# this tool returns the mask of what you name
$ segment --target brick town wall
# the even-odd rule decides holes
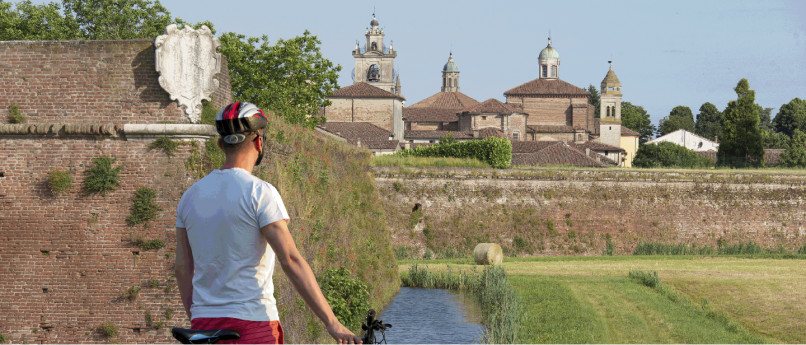
[[[12,343],[136,343],[173,342],[169,332],[170,326],[188,326],[173,277],[175,208],[182,193],[194,180],[185,165],[189,156],[197,150],[186,141],[171,158],[159,149],[148,149],[153,140],[133,140],[119,130],[126,123],[154,124],[159,122],[188,123],[188,118],[158,83],[154,63],[154,48],[151,40],[119,41],[0,42],[0,122],[5,122],[9,104],[17,104],[35,134],[11,133],[0,134],[0,262],[4,263],[0,275],[0,332]],[[83,194],[82,189],[86,169],[93,166],[92,158],[108,156],[116,159],[115,166],[124,166],[119,176],[120,187],[104,196]],[[126,221],[135,191],[141,187],[149,187],[157,191],[156,204],[162,209],[149,226],[128,226]],[[62,195],[52,195],[47,184],[48,172],[54,168],[66,169],[72,177],[74,186]],[[232,101],[227,68],[218,76],[220,88],[214,95],[214,106],[220,107]],[[166,246],[157,250],[142,250],[129,243],[135,238],[163,240]],[[98,331],[101,322],[110,322],[118,327],[118,337],[106,338]],[[133,286],[141,287],[139,297],[131,301],[123,298],[123,291]],[[46,130],[59,123],[73,123],[72,130]],[[150,328],[146,323],[147,312],[154,318]],[[172,319],[165,316],[172,309]]]
[[[395,246],[410,248],[422,255],[427,249],[436,254],[449,252],[470,254],[478,242],[498,242],[509,255],[601,255],[606,248],[606,237],[610,236],[617,255],[631,254],[639,241],[673,244],[684,243],[716,247],[720,238],[730,244],[755,242],[768,249],[784,248],[791,253],[806,243],[806,177],[797,175],[775,175],[686,172],[569,170],[501,171],[496,172],[474,169],[424,168],[402,172],[394,168],[375,168],[375,183],[386,206]],[[412,229],[409,220],[414,204],[420,204],[424,218]],[[521,249],[515,245],[515,237],[521,238]]]

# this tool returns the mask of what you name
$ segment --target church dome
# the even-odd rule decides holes
[[[541,59],[559,59],[559,53],[552,47],[550,41],[546,48],[543,49],[540,53],[538,58]]]
[[[448,61],[444,66],[443,68],[443,72],[454,72],[458,73],[460,71],[459,70],[456,64],[453,59],[451,54]]]
[[[378,20],[374,17],[373,18],[370,24],[373,27],[377,27],[379,24]]]

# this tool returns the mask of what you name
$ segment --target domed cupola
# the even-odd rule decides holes
[[[459,76],[459,70],[456,64],[453,59],[451,51],[449,56],[449,60],[444,66],[442,72],[443,77],[443,81],[441,91],[444,92],[458,92],[459,90],[458,80]]]
[[[378,21],[373,14],[373,19],[371,20],[370,25],[373,28],[377,28],[379,26],[379,22]]]
[[[538,60],[540,66],[539,77],[542,79],[559,79],[559,70],[560,58],[559,54],[556,49],[551,46],[551,39],[549,36],[548,41],[548,45],[541,51],[539,55]]]

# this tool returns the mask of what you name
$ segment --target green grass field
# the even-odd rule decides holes
[[[518,343],[754,343],[763,342],[786,343],[806,343],[806,265],[802,259],[671,256],[617,256],[613,257],[555,257],[507,259],[503,265],[520,297],[525,316],[518,333]],[[658,272],[661,283],[685,297],[673,298],[628,278],[629,271]],[[450,264],[454,270],[471,269],[471,265],[465,260],[453,260]],[[428,263],[428,269],[437,272],[446,268],[446,263]],[[401,272],[408,271],[408,265],[400,265]]]

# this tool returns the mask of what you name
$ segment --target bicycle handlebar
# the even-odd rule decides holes
[[[385,330],[390,328],[393,326],[391,324],[385,323],[381,320],[375,320],[376,312],[372,309],[370,309],[367,314],[366,324],[362,324],[362,330],[366,331],[362,340],[364,344],[386,344],[385,334]],[[379,331],[382,336],[382,341],[376,341],[375,331]]]

